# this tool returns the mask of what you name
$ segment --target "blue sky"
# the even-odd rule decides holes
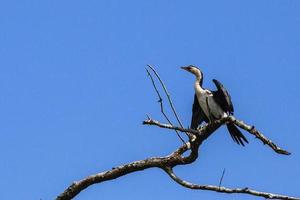
[[[145,71],[146,64],[154,65],[168,86],[177,109],[185,125],[189,125],[193,95],[193,77],[181,70],[180,66],[190,64],[198,65],[205,74],[204,87],[214,89],[211,79],[215,78],[221,81],[231,93],[236,112],[236,117],[254,125],[272,140],[293,153],[289,157],[277,155],[246,132],[250,144],[243,148],[233,142],[223,127],[201,146],[199,159],[191,165],[178,167],[174,170],[183,178],[198,184],[218,184],[222,171],[226,168],[223,185],[230,187],[246,187],[300,197],[300,152],[299,117],[300,109],[297,105],[300,101],[299,85],[300,63],[300,0],[255,0],[249,1],[225,0],[198,1],[161,0],[143,1],[134,0],[124,1],[108,0],[74,1],[2,0],[0,4],[0,111],[0,189],[0,199],[17,200],[21,199],[44,200],[53,199],[73,181],[81,179],[88,175],[103,171],[118,165],[152,156],[165,156],[179,146],[180,142],[173,132],[141,125],[147,114],[163,122],[153,89]],[[179,186],[168,178],[161,170],[151,169],[88,188],[78,196],[77,200],[102,199],[191,199],[259,199],[243,195],[229,195],[203,191],[192,191]]]

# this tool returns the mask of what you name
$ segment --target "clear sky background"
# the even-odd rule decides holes
[[[193,94],[193,77],[178,67],[193,64],[199,66],[205,74],[204,87],[214,89],[211,79],[215,78],[221,81],[231,93],[236,112],[236,117],[254,125],[276,143],[292,152],[291,156],[278,155],[249,134],[245,133],[250,143],[244,148],[233,143],[225,128],[221,128],[201,146],[199,159],[194,164],[174,168],[179,176],[189,181],[200,184],[218,184],[224,167],[226,171],[222,185],[230,187],[248,187],[259,190],[296,196],[300,197],[300,156],[299,105],[300,99],[299,86],[300,64],[300,0],[253,0],[249,1],[231,0],[190,1],[174,0],[129,1],[103,0],[78,1],[64,0],[32,0],[28,1],[14,0],[1,0],[0,5],[0,149],[0,200],[52,200],[73,181],[81,179],[88,175],[103,171],[119,165],[153,156],[163,156],[169,154],[181,144],[174,132],[141,125],[148,113],[152,118],[165,122],[160,113],[155,93],[145,71],[146,64],[152,64],[160,73],[170,91],[177,109],[185,125],[190,123]],[[150,169],[122,177],[118,179],[93,186],[81,193],[76,199],[81,200],[103,199],[107,200],[120,199],[136,200],[141,199],[206,200],[260,199],[245,195],[228,195],[205,191],[192,191],[175,184],[162,170]]]

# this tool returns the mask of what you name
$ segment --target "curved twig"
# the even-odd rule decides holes
[[[152,66],[148,64],[147,66],[152,70],[160,82],[168,99],[169,103],[176,118],[178,122],[182,128],[184,127],[180,119],[179,118],[179,117],[174,106],[169,93],[164,83],[157,72],[156,71]]]
[[[151,80],[153,86],[156,92],[159,99],[158,101],[160,104],[160,108],[161,112],[168,122],[169,123],[172,125],[173,125],[172,123],[164,111],[163,102],[163,100],[158,90],[158,88],[157,88],[152,76],[148,69],[146,67],[146,71]],[[184,139],[182,138],[177,130],[175,130],[176,133],[180,140],[184,143],[185,143]],[[188,134],[187,132],[186,134]]]

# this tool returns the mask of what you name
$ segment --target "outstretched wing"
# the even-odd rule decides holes
[[[213,91],[213,97],[215,101],[219,104],[224,111],[230,114],[233,114],[234,108],[233,110],[233,105],[231,101],[231,98],[228,92],[222,84],[217,80],[213,79],[213,81],[215,84],[217,88],[217,91]],[[241,145],[244,146],[244,142],[247,143],[248,143],[248,141],[244,135],[241,132],[233,123],[229,123],[228,125],[227,123],[227,128],[232,138],[236,143]]]
[[[233,105],[231,99],[231,98],[228,92],[225,88],[218,80],[214,79],[213,80],[213,81],[217,88],[217,91],[213,91],[213,95],[214,99],[221,107],[224,111],[230,113],[228,114],[232,114],[234,111]]]
[[[190,128],[195,129],[199,128],[198,127],[203,121],[208,122],[208,120],[199,104],[198,99],[195,93],[194,97],[194,101],[192,111],[192,118]]]

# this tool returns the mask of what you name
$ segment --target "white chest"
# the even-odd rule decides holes
[[[210,97],[211,99],[209,92],[205,90],[200,90],[197,88],[195,88],[196,95],[198,100],[199,104],[206,116],[207,117],[209,118],[210,114],[208,105],[209,99]]]

